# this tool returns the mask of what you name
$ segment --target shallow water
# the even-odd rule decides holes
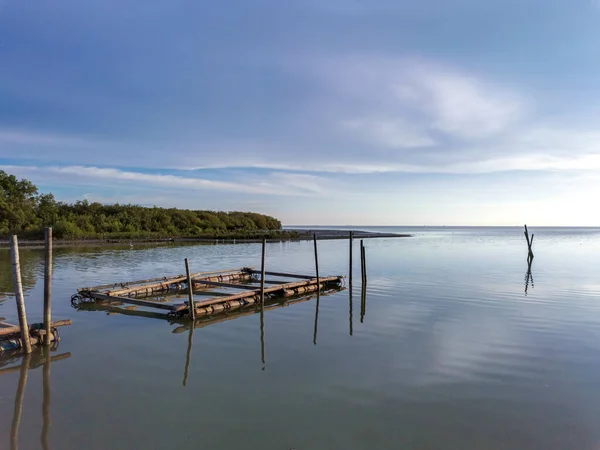
[[[343,449],[600,449],[600,229],[535,229],[533,280],[526,288],[526,245],[521,228],[382,228],[386,231],[413,232],[413,238],[366,240],[369,277],[365,315],[361,318],[358,242],[355,246],[354,289],[320,298],[315,337],[316,300],[266,312],[264,336],[265,364],[261,360],[260,314],[251,315],[197,329],[194,333],[187,382],[183,387],[189,333],[172,333],[176,326],[165,321],[72,309],[69,299],[77,287],[182,273],[184,257],[189,257],[193,271],[260,265],[259,244],[213,245],[123,249],[56,249],[55,253],[53,318],[73,318],[73,326],[60,329],[62,340],[53,355],[70,352],[72,357],[52,363],[49,383],[50,401],[49,449],[194,449],[198,448]],[[19,449],[42,449],[43,368],[29,369],[18,436]],[[314,269],[312,242],[267,244],[267,269],[311,274]],[[43,251],[22,249],[21,256],[29,322],[41,320],[43,287]],[[18,371],[0,376],[0,448],[9,448],[15,395],[20,375]],[[348,241],[320,241],[320,274],[348,274]],[[0,252],[0,314],[16,324],[16,314],[12,292],[9,253]]]

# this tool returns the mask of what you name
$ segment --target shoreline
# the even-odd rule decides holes
[[[210,237],[173,237],[168,238],[126,239],[99,239],[53,240],[53,247],[58,248],[81,247],[102,247],[125,246],[130,244],[150,246],[157,245],[195,243],[262,243],[262,238],[245,238]],[[314,230],[300,229],[286,229],[285,232],[297,232],[298,236],[284,236],[267,238],[267,242],[304,241],[312,240],[315,234],[319,240],[330,240],[349,239],[349,230],[332,230],[320,229]],[[412,237],[412,234],[404,234],[362,231],[354,231],[354,239],[389,238],[399,238]],[[45,244],[44,240],[33,240],[19,239],[19,247],[31,249],[44,248]],[[2,239],[0,243],[0,249],[10,249],[10,244],[9,240]]]

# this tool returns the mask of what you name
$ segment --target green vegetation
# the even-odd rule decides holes
[[[221,212],[186,210],[172,208],[146,207],[135,205],[106,205],[85,200],[70,204],[56,201],[52,194],[39,194],[36,186],[26,179],[21,180],[0,170],[0,237],[14,234],[31,239],[42,238],[44,226],[53,226],[53,236],[60,239],[135,239],[181,237],[220,237],[253,238],[266,235],[271,236],[282,234],[280,221],[272,217],[255,213],[239,212]]]

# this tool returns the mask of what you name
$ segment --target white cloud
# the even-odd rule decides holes
[[[325,193],[326,181],[314,175],[284,174],[273,174],[265,177],[242,175],[243,181],[218,181],[200,178],[174,175],[134,172],[111,168],[105,168],[82,166],[51,166],[47,167],[19,166],[0,166],[0,169],[16,175],[30,178],[36,183],[48,177],[55,181],[59,180],[64,184],[88,185],[94,182],[107,183],[124,183],[130,185],[183,190],[211,190],[241,192],[249,194],[303,196],[308,196]]]
[[[425,103],[424,108],[429,109],[432,117],[432,127],[454,137],[465,139],[475,139],[494,135],[507,130],[512,126],[519,123],[523,116],[526,109],[526,101],[517,94],[505,88],[487,84],[475,78],[456,73],[421,69],[416,79],[417,85],[422,91],[417,100]],[[427,106],[427,96],[431,103]]]
[[[409,148],[429,147],[435,145],[436,141],[423,130],[417,126],[401,118],[374,118],[370,119],[356,119],[343,122],[343,126],[350,131],[356,133],[368,141],[384,147],[394,148],[398,149]]]

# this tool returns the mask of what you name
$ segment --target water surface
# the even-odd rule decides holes
[[[536,234],[531,278],[527,276],[527,249],[521,228],[382,228],[387,232],[414,233],[412,238],[366,240],[369,277],[366,306],[362,317],[357,246],[353,289],[320,298],[317,324],[315,299],[265,313],[263,364],[259,313],[195,330],[185,386],[184,378],[190,333],[172,333],[177,326],[161,320],[72,309],[69,299],[77,287],[183,273],[183,258],[189,257],[193,271],[260,265],[259,244],[211,245],[126,248],[55,249],[53,318],[73,318],[73,326],[61,329],[62,342],[53,354],[70,352],[72,357],[52,363],[48,386],[51,391],[49,449],[195,449],[199,448],[324,449],[600,449],[600,229],[530,229]],[[29,369],[18,436],[20,449],[42,449],[43,368]],[[312,274],[314,267],[312,242],[268,243],[267,269]],[[38,321],[42,318],[43,251],[22,249],[21,257],[29,321]],[[0,448],[9,448],[19,370],[0,377]],[[320,273],[335,275],[348,273],[348,241],[320,241]],[[0,253],[0,315],[16,323],[8,251]]]

